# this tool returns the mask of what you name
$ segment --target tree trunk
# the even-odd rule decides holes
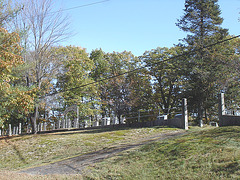
[[[38,105],[36,105],[34,112],[32,115],[30,119],[31,119],[32,130],[32,134],[37,134],[37,125],[38,111]]]

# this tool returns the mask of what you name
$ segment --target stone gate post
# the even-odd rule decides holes
[[[181,125],[183,129],[187,130],[188,128],[188,115],[187,104],[187,100],[188,99],[184,98],[182,100],[182,125]]]
[[[219,104],[218,109],[219,113],[218,111],[219,121],[219,126],[222,126],[223,124],[223,117],[221,116],[225,115],[225,106],[224,97],[224,93],[220,93],[218,99],[219,102],[217,103]]]

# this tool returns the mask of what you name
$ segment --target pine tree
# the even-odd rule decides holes
[[[217,82],[223,68],[223,63],[218,63],[223,60],[217,56],[220,54],[221,45],[214,46],[210,48],[203,48],[211,44],[212,44],[224,39],[228,34],[228,30],[220,27],[224,19],[220,17],[221,12],[218,3],[217,5],[218,0],[186,0],[185,3],[184,16],[181,17],[176,25],[182,30],[188,33],[187,37],[183,39],[181,45],[186,47],[189,51],[194,50],[198,50],[193,54],[188,56],[185,62],[189,64],[188,65],[187,75],[189,82],[187,89],[187,95],[192,108],[194,112],[197,112],[198,116],[197,118],[201,127],[202,125],[203,113],[207,114],[205,110],[213,105],[212,100],[218,88]]]

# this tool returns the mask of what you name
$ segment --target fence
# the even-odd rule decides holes
[[[227,115],[226,113],[225,104],[224,97],[224,93],[220,93],[222,94],[219,94],[219,126],[240,126],[240,116],[232,115]]]

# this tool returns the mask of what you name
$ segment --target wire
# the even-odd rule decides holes
[[[133,73],[140,70],[150,66],[150,65],[147,65],[140,67],[133,70],[122,73],[112,76],[101,79],[97,81],[92,82],[92,83],[85,84],[72,88],[65,90],[60,91],[51,93],[52,94],[44,95],[46,96],[50,96],[55,95],[60,93],[69,91],[81,88],[101,82],[118,77],[124,75],[128,74]],[[182,53],[182,54],[175,56],[169,58],[152,64],[151,65],[157,65],[167,61],[187,55],[189,55],[202,49],[211,47],[234,39],[240,37],[240,35],[238,35],[221,41],[219,41],[215,43],[205,46],[201,48],[197,48],[197,49],[185,52]]]
[[[69,8],[63,9],[53,12],[50,13],[55,13],[59,12],[68,11],[74,9],[76,9],[84,7],[91,6],[97,4],[103,3],[111,0],[103,0],[105,1],[100,1],[92,3],[81,5]]]

